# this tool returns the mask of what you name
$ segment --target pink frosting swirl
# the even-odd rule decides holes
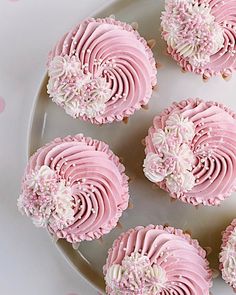
[[[129,256],[133,253],[139,253],[144,256],[149,258],[152,265],[156,265],[164,271],[166,276],[166,280],[163,288],[156,293],[149,293],[155,295],[208,295],[211,284],[212,275],[210,270],[205,251],[200,247],[198,241],[192,239],[188,234],[184,234],[182,230],[171,228],[173,227],[167,227],[150,225],[146,227],[139,226],[124,233],[114,241],[112,248],[108,251],[108,256],[104,270],[104,274],[106,275],[110,267],[115,264],[121,265],[125,257]],[[131,291],[123,294],[145,295],[141,292],[137,293]],[[108,294],[114,294],[111,289],[107,288]]]
[[[24,179],[34,171],[45,165],[56,171],[63,181],[65,180],[67,186],[71,188],[75,204],[74,209],[74,220],[73,224],[63,229],[53,228],[50,225],[48,230],[59,238],[63,238],[72,243],[88,240],[97,239],[111,231],[116,225],[123,211],[127,208],[129,196],[128,189],[128,177],[124,174],[125,167],[119,162],[119,158],[110,150],[108,145],[100,141],[85,137],[81,134],[74,136],[68,136],[64,138],[57,138],[38,150],[30,159],[25,172]]]
[[[236,189],[236,114],[220,103],[214,102],[205,102],[199,99],[184,100],[179,103],[174,103],[162,113],[154,118],[153,125],[149,130],[148,135],[145,140],[146,144],[145,154],[151,152],[155,153],[156,150],[152,140],[153,136],[157,129],[164,129],[166,121],[171,114],[180,114],[184,117],[193,122],[195,127],[196,133],[192,141],[191,148],[195,156],[195,163],[193,167],[193,174],[196,180],[194,187],[190,191],[183,193],[178,196],[175,194],[169,194],[174,198],[178,198],[184,202],[196,205],[200,204],[212,206],[218,205]],[[158,185],[163,189],[168,191],[164,182],[159,182]]]
[[[211,14],[215,17],[215,21],[221,26],[223,30],[224,42],[224,46],[210,58],[210,62],[204,66],[198,68],[193,66],[174,49],[168,46],[167,50],[170,55],[174,58],[185,71],[195,72],[197,74],[203,75],[204,78],[209,78],[212,76],[220,74],[225,78],[229,77],[236,68],[236,8],[236,0],[229,0],[225,1],[219,0],[195,0],[200,4],[204,3],[208,4],[211,10]]]
[[[155,61],[151,49],[147,46],[147,42],[133,29],[131,25],[109,18],[103,19],[88,19],[82,22],[62,38],[51,52],[49,56],[49,64],[57,56],[77,56],[85,70],[86,73],[91,73],[94,78],[104,77],[111,90],[111,97],[106,103],[105,112],[90,119],[86,115],[80,116],[84,120],[89,120],[93,123],[100,124],[115,121],[121,121],[122,119],[131,115],[142,106],[147,104],[152,94],[152,88],[157,84]]]
[[[236,293],[236,278],[235,274],[236,268],[236,219],[234,219],[231,223],[226,229],[223,233],[221,249],[220,258],[220,271],[221,269],[223,279],[233,288],[235,293]]]

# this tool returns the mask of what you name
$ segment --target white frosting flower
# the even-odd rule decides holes
[[[226,245],[224,246],[220,255],[220,261],[223,265],[222,274],[223,279],[235,289],[236,289],[236,229],[234,229],[232,233],[230,235]]]
[[[53,197],[54,211],[53,209],[52,215],[50,219],[50,224],[51,226],[55,225],[57,229],[63,229],[63,228],[72,224],[74,220],[74,211],[73,207],[74,199],[73,200],[71,189],[66,186],[64,181],[60,181],[57,192]]]
[[[157,146],[166,145],[167,143],[167,136],[166,131],[165,133],[162,129],[158,129],[157,132],[156,131],[153,135],[153,137],[152,141],[155,146]]]
[[[117,284],[118,283],[120,282],[122,278],[123,272],[122,266],[117,264],[113,264],[108,270],[105,279],[108,286],[110,286],[111,289],[115,289]]]
[[[79,116],[86,116],[89,118],[94,118],[104,113],[106,108],[106,102],[111,98],[112,92],[109,85],[104,77],[94,77],[91,73],[83,71],[79,58],[75,56],[70,57],[66,55],[67,56],[56,56],[50,63],[48,72],[49,76],[49,80],[47,88],[50,96],[54,102],[63,107],[68,114],[75,118]]]
[[[199,4],[199,0],[165,0],[165,11],[162,15],[162,20],[163,36],[169,46],[182,56],[183,58],[187,59],[192,66],[196,67],[200,67],[204,66],[210,62],[210,57],[220,50],[224,43],[224,37],[223,30],[219,24],[215,21],[215,17],[211,13],[211,7],[206,3]]]
[[[190,147],[191,142],[195,134],[194,124],[186,118],[183,118],[181,115],[175,114],[170,116],[166,121],[166,125],[164,129],[165,130],[159,129],[153,134],[152,140],[156,152],[147,153],[143,166],[145,176],[151,181],[155,183],[165,181],[167,187],[170,192],[178,194],[191,190],[195,184],[195,178],[192,172],[192,168],[195,160],[195,157]]]
[[[32,171],[30,175],[29,174],[23,184],[23,189],[22,193],[18,199],[18,203],[17,204],[20,211],[31,218],[34,224],[39,227],[45,227],[49,224],[57,229],[62,229],[73,223],[74,219],[74,200],[72,196],[71,188],[65,185],[65,182],[60,180],[54,170],[44,164],[39,170]]]
[[[176,161],[176,172],[179,173],[183,173],[187,170],[191,171],[194,163],[195,158],[193,153],[189,146],[188,145],[184,143],[185,144],[180,145],[178,149],[177,148],[175,152],[173,155]]]
[[[196,53],[196,54],[189,57],[189,60],[190,64],[197,68],[201,67],[210,62],[210,56],[206,56],[206,55],[200,53]]]
[[[167,280],[166,273],[161,267],[155,264],[151,267],[149,267],[146,273],[147,278],[147,282],[149,279],[151,287],[150,288],[150,295],[153,294],[159,294],[163,288]]]
[[[29,178],[26,181],[27,185],[34,191],[41,190],[41,193],[45,192],[47,189],[47,185],[49,181],[51,181],[52,178],[54,178],[55,172],[49,167],[45,165],[44,165],[40,167],[40,168],[37,172],[33,171]],[[43,177],[46,181],[46,182],[43,187],[41,184],[41,180]]]
[[[222,34],[222,30],[221,26],[217,23],[214,27],[213,25],[212,31],[214,32],[214,38],[215,42],[213,42],[213,45],[212,50],[213,54],[217,53],[223,46],[224,48],[224,41],[225,43],[223,32]]]
[[[194,124],[193,122],[188,120],[188,118],[184,118],[183,116],[176,114],[170,116],[169,117],[166,121],[166,127],[167,129],[171,129],[174,133],[175,134],[181,137],[184,142],[187,141],[192,141],[193,137],[194,139],[195,131]]]
[[[56,79],[60,77],[65,76],[68,78],[70,78],[74,76],[83,78],[84,74],[83,73],[81,64],[79,59],[74,56],[70,57],[67,55],[63,56],[55,56],[55,58],[51,61],[50,66],[48,71],[49,77]]]
[[[163,159],[156,154],[154,153],[148,153],[144,161],[143,168],[144,166],[144,173],[147,178],[154,183],[163,181],[167,174],[167,170],[164,164],[164,163]]]
[[[191,172],[189,171],[185,171],[184,173],[178,174],[172,174],[166,177],[166,185],[169,191],[178,195],[183,192],[186,192],[192,189],[195,183],[195,178]]]
[[[151,295],[156,294],[162,290],[167,280],[165,271],[160,266],[156,264],[152,265],[148,257],[140,254],[136,252],[132,252],[130,256],[126,256],[123,260],[121,265],[115,264],[108,269],[106,274],[105,279],[107,286],[110,290],[114,292],[113,294],[119,295],[128,294],[131,290],[133,293],[131,294],[142,294]]]

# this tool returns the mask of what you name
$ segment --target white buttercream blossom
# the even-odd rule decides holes
[[[167,174],[167,167],[165,167],[164,162],[164,161],[161,157],[154,153],[148,153],[144,161],[143,168],[144,166],[144,173],[147,178],[154,183],[163,181]]]
[[[134,294],[140,294],[136,292],[140,292],[142,294],[150,295],[157,294],[163,289],[167,280],[166,274],[164,270],[160,266],[156,264],[152,265],[148,257],[140,254],[136,252],[132,252],[130,256],[125,256],[121,264],[122,265],[116,264],[112,265],[107,271],[105,278],[106,283],[108,288],[114,292],[111,294],[122,295],[127,294],[131,289]]]
[[[159,129],[152,135],[152,142],[154,146],[155,152],[151,152],[147,153],[143,166],[145,176],[151,181],[155,183],[165,181],[168,189],[171,193],[179,194],[191,190],[195,183],[195,178],[192,172],[192,168],[194,164],[195,157],[191,148],[191,142],[195,134],[194,124],[192,122],[178,114],[170,115],[166,122],[165,130]]]
[[[235,289],[236,289],[236,229],[234,229],[232,233],[231,233],[227,242],[225,246],[224,246],[220,255],[220,261],[223,265],[222,274],[223,279]]]
[[[191,172],[189,171],[185,171],[184,173],[178,174],[172,174],[166,177],[166,185],[169,191],[178,195],[183,192],[187,192],[191,190],[193,187],[195,183],[195,178]]]
[[[49,81],[47,86],[48,92],[53,101],[65,109],[68,114],[75,118],[79,116],[86,116],[89,118],[94,118],[97,116],[104,114],[106,107],[106,102],[111,98],[112,92],[109,85],[104,77],[95,77],[90,73],[85,71],[78,57],[74,56],[69,56],[56,56],[50,63],[48,72],[49,76]]]
[[[165,10],[162,15],[162,22],[163,36],[169,46],[176,51],[179,55],[188,60],[191,65],[195,67],[202,67],[209,63],[212,55],[213,55],[221,49],[224,43],[224,33],[222,28],[215,19],[214,15],[211,12],[211,6],[207,3],[201,3],[197,0],[165,0]]]
[[[48,71],[49,77],[58,78],[64,76],[68,78],[70,78],[74,76],[83,78],[84,74],[83,73],[81,64],[79,60],[76,56],[69,57],[68,55],[63,56],[55,56],[53,60],[50,63],[49,69]]]
[[[20,211],[31,218],[34,224],[39,227],[45,227],[49,225],[54,227],[57,229],[62,229],[73,223],[74,219],[74,200],[72,196],[71,188],[66,185],[64,181],[60,180],[55,171],[45,165],[43,165],[37,170],[32,171],[23,182],[23,186],[22,193],[18,199],[18,203],[17,204]]]
[[[152,141],[155,146],[166,145],[167,143],[167,136],[166,132],[161,129],[159,129],[153,134],[153,138]]]
[[[170,116],[169,117],[166,121],[166,128],[169,129],[170,129],[175,132],[174,133],[182,138],[184,142],[187,141],[192,141],[193,137],[194,139],[195,132],[194,123],[186,118],[183,117],[183,116],[176,114],[174,114]]]

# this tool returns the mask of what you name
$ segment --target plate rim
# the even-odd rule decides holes
[[[74,255],[67,254],[69,247],[71,247],[70,252],[72,252],[82,260],[83,259],[85,260],[79,252],[74,249],[71,244],[63,240],[55,241],[47,229],[47,233],[51,242],[55,245],[57,250],[74,271],[79,274],[81,278],[85,280],[88,284],[98,292],[105,292],[105,283],[104,278],[99,275],[96,271],[93,271],[89,264],[85,267],[89,268],[86,270],[90,272],[94,275],[99,276],[99,280],[89,279],[85,273],[80,270],[78,266],[73,259]],[[36,110],[40,95],[45,87],[48,79],[47,74],[47,70],[45,69],[39,84],[34,94],[30,110],[29,115],[26,134],[26,155],[28,161],[31,155],[32,132]],[[100,8],[92,12],[87,17],[81,18],[80,22],[84,19],[92,17],[96,18],[100,14],[106,9],[113,5],[125,0],[109,0],[109,3],[105,3],[100,6]]]

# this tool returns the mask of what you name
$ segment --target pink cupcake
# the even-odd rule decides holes
[[[209,295],[209,290],[211,286],[212,276],[208,261],[206,259],[206,253],[199,245],[197,241],[192,239],[188,234],[184,234],[182,230],[175,229],[171,227],[149,225],[145,227],[140,226],[130,230],[122,235],[114,242],[112,247],[109,251],[108,256],[104,270],[107,294],[114,295],[197,295]]]
[[[167,43],[167,52],[177,61],[184,71],[188,71],[202,75],[205,80],[215,75],[221,75],[226,79],[230,78],[236,67],[236,0],[229,0],[225,1],[219,0],[165,0],[165,10],[162,14],[161,20],[162,34]]]
[[[18,201],[18,207],[22,213],[30,217],[35,225],[39,227],[47,227],[50,232],[57,238],[62,238],[72,243],[77,243],[83,240],[99,239],[102,235],[109,233],[117,224],[118,220],[128,205],[129,194],[128,193],[128,178],[124,172],[124,167],[113,153],[105,143],[85,137],[80,134],[73,137],[68,135],[65,139],[58,138],[38,150],[30,159],[25,171],[22,186],[22,191]]]
[[[49,56],[48,69],[49,80],[48,85],[48,93],[54,102],[65,110],[65,112],[75,118],[79,117],[83,120],[87,120],[97,124],[110,123],[114,121],[120,121],[132,115],[134,112],[147,104],[152,94],[152,89],[157,84],[156,75],[156,68],[153,54],[147,43],[131,25],[109,18],[102,19],[88,19],[82,22],[68,33],[64,35],[51,52]]]
[[[222,276],[226,283],[228,283],[234,290],[236,294],[236,220],[235,218],[229,226],[228,226],[223,234],[223,242],[221,247],[220,260],[220,269],[222,273]]]
[[[214,102],[205,102],[199,99],[190,99],[173,104],[159,115],[154,118],[153,125],[149,130],[148,135],[145,140],[146,147],[145,149],[146,157],[144,161],[144,172],[147,178],[169,193],[172,198],[183,200],[181,201],[195,205],[203,204],[211,206],[218,205],[236,189],[236,114],[220,103]]]

